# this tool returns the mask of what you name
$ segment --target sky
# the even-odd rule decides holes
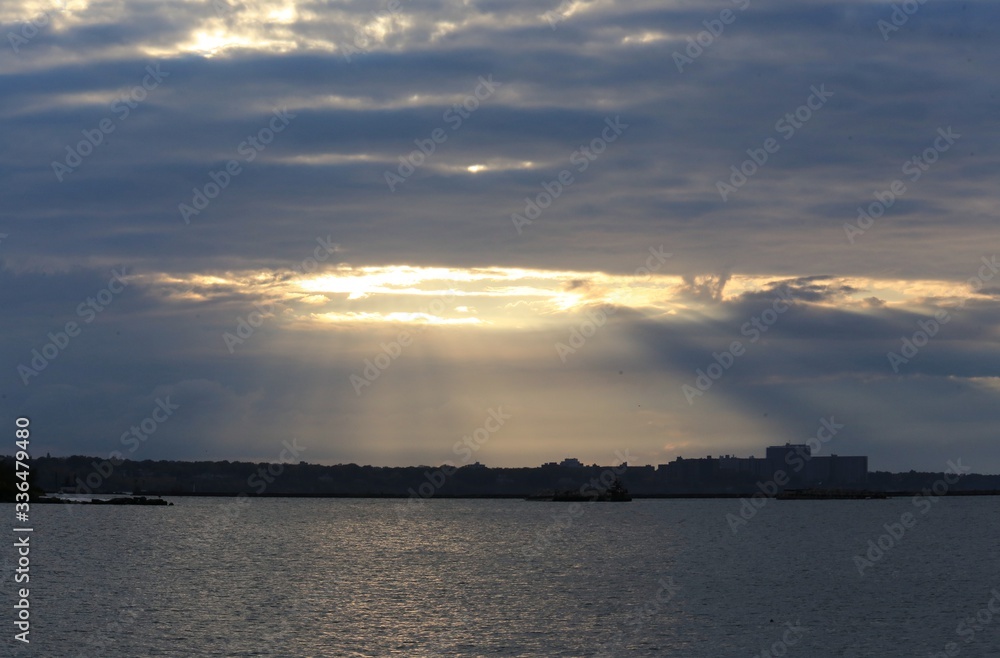
[[[682,457],[763,455],[765,446],[822,437],[821,454],[868,455],[871,470],[942,470],[959,458],[975,472],[1000,473],[1000,393],[998,228],[1000,7],[996,2],[649,1],[383,0],[378,2],[130,1],[0,2],[0,174],[0,424],[13,438],[15,417],[30,417],[35,452],[151,459],[277,460],[286,440],[302,447],[302,460],[324,463],[532,466],[569,457],[600,464],[660,464]]]

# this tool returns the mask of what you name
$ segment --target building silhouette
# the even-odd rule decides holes
[[[693,458],[677,457],[672,463],[658,465],[657,471],[658,479],[669,488],[684,488],[694,490],[723,490],[753,482],[769,481],[786,482],[782,488],[820,487],[827,488],[852,488],[866,486],[868,476],[868,456],[812,455],[808,445],[787,443],[781,446],[767,446],[764,458],[751,457],[743,458],[730,455],[721,455],[717,457]]]

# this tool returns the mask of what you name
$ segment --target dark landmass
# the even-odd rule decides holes
[[[677,471],[666,466],[543,465],[539,467],[491,468],[477,463],[458,467],[446,466],[381,467],[346,464],[331,465],[216,461],[111,461],[96,457],[75,456],[71,457],[39,457],[31,460],[31,500],[37,502],[42,493],[112,494],[125,493],[134,496],[212,496],[349,497],[522,498],[546,491],[586,491],[607,486],[617,475],[634,498],[738,497],[758,493],[770,496],[785,490],[810,490],[812,498],[863,498],[872,493],[894,496],[919,494],[948,495],[992,495],[1000,491],[1000,475],[962,474],[923,472],[892,473],[881,471],[867,473],[863,480],[847,485],[836,482],[816,482],[792,476],[780,486],[772,488],[774,481],[756,474],[727,472],[700,468],[695,476],[676,477]],[[12,457],[5,457],[0,465],[0,500],[11,502],[17,490]]]
[[[148,498],[144,496],[124,496],[107,499],[94,499],[78,500],[54,497],[45,495],[32,500],[32,504],[70,504],[93,505],[142,505],[165,506],[171,506],[174,504],[160,498]]]
[[[854,500],[871,499],[884,499],[889,497],[889,493],[865,490],[824,489],[786,489],[775,494],[775,499],[788,500],[821,500],[844,499]]]
[[[4,457],[0,466],[0,502],[16,502],[17,493],[27,493],[30,500],[35,500],[44,495],[45,491],[37,485],[34,471],[26,471],[26,479],[22,480],[15,472],[15,460],[11,457]],[[27,491],[22,490],[18,485],[27,481]]]

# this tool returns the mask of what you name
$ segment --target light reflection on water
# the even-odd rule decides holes
[[[925,656],[955,641],[968,656],[1000,655],[1000,618],[967,644],[955,633],[958,623],[987,605],[991,588],[1000,587],[996,498],[943,499],[860,578],[853,558],[905,511],[915,511],[911,501],[771,501],[734,537],[724,516],[740,510],[737,500],[641,500],[625,504],[585,504],[573,518],[565,504],[501,500],[433,500],[413,510],[397,500],[259,499],[242,506],[217,498],[173,498],[175,507],[76,507],[71,514],[55,506],[36,507],[31,579],[33,620],[31,652],[13,649],[10,655],[129,657],[146,656],[753,656],[781,639],[787,623],[800,622],[806,631],[787,651],[788,656]],[[568,521],[572,523],[540,545],[538,534]]]

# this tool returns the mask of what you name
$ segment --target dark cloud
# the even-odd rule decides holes
[[[7,129],[0,139],[0,299],[6,318],[0,343],[6,418],[28,411],[46,419],[51,443],[60,452],[106,452],[159,396],[173,395],[185,405],[145,449],[158,456],[266,457],[272,439],[293,426],[313,441],[309,459],[388,462],[435,461],[434,424],[461,433],[490,399],[520,399],[524,434],[496,459],[520,464],[517,450],[535,450],[526,436],[551,436],[552,459],[571,449],[577,433],[626,427],[654,461],[674,422],[694,442],[725,446],[738,417],[772,419],[745,432],[759,446],[775,431],[794,438],[824,413],[854,417],[847,446],[890,468],[937,467],[941,458],[976,453],[996,471],[1000,465],[986,438],[995,413],[997,285],[987,279],[959,310],[953,297],[996,251],[998,87],[988,74],[998,63],[995,2],[926,3],[885,41],[877,23],[891,14],[890,5],[824,1],[752,4],[680,73],[673,60],[710,19],[738,3],[586,3],[552,25],[542,16],[560,3],[403,2],[398,16],[373,32],[370,3],[300,3],[290,18],[252,2],[163,6],[145,2],[88,7],[0,58],[0,113]],[[679,312],[615,302],[615,318],[565,364],[551,347],[582,319],[567,313],[565,329],[434,333],[394,366],[373,395],[356,396],[347,379],[399,330],[298,327],[309,308],[293,296],[232,354],[221,337],[294,273],[326,237],[342,247],[323,267],[403,264],[461,268],[496,266],[631,275],[659,244],[672,253],[655,274],[680,278],[669,295]],[[26,387],[17,370],[107,284],[111,269],[126,266],[136,278]],[[701,401],[688,406],[679,389],[734,340],[748,342],[747,351]],[[886,358],[938,308],[952,309],[953,319],[897,373]],[[178,210],[235,158],[242,171],[187,225]],[[437,128],[448,136],[393,193],[384,177]],[[566,169],[574,178],[520,235],[510,220]],[[897,180],[907,188],[852,244],[843,229]],[[580,274],[561,287],[589,303],[631,293],[631,284],[594,281]],[[52,168],[104,120],[115,126],[61,183]],[[249,162],[239,148],[283,107],[296,116]],[[444,112],[473,93],[483,75],[501,83],[454,131]],[[780,146],[724,201],[717,188],[770,139]],[[741,327],[765,311],[780,292],[794,302],[752,345]],[[961,136],[913,181],[904,163],[925,153],[948,127]],[[157,63],[168,75],[124,116],[122,101]],[[616,117],[629,127],[592,159],[579,159]],[[789,133],[789,119],[823,85],[833,95]],[[196,38],[226,28],[236,46],[211,53]],[[639,422],[625,401],[651,392],[642,407],[663,416]],[[344,57],[360,30],[375,36],[361,52]],[[603,459],[596,432],[586,440],[585,461]],[[6,12],[4,34],[30,17]],[[528,296],[509,301],[511,314],[534,306]],[[419,429],[416,443],[399,439],[408,423]],[[617,371],[636,373],[628,384],[604,375]],[[741,277],[755,276],[761,286],[737,289]],[[902,282],[868,290],[866,281]],[[339,310],[356,311],[338,292]]]

